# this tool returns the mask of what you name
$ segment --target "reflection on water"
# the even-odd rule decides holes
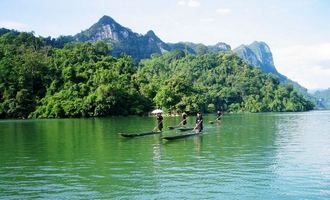
[[[10,120],[0,121],[0,199],[44,198],[51,199],[69,199],[83,197],[90,199],[106,198],[143,199],[166,199],[170,197],[176,199],[218,198],[227,199],[330,199],[330,132],[330,111],[294,113],[277,113],[226,115],[220,125],[205,125],[205,132],[200,136],[195,136],[170,142],[162,141],[160,134],[133,139],[121,138],[117,132],[133,132],[151,130],[154,125],[154,118],[124,117],[97,119],[25,120]],[[176,125],[180,118],[165,118],[165,125]],[[213,116],[206,116],[205,121],[213,120]],[[175,132],[167,131],[163,135],[175,134]],[[190,118],[189,124],[193,124],[194,119]]]

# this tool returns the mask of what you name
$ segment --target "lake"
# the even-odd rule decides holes
[[[294,113],[228,114],[223,117],[221,124],[208,124],[208,120],[213,120],[214,116],[210,115],[204,117],[204,135],[167,142],[162,140],[160,135],[146,136],[132,139],[119,137],[118,132],[135,132],[150,131],[155,125],[155,119],[150,117],[117,117],[85,119],[9,120],[0,120],[0,199],[152,199],[290,199],[330,199],[330,111],[312,111],[314,112]],[[172,126],[180,122],[180,117],[166,117],[164,127]],[[176,131],[165,131],[162,135],[173,135]],[[189,117],[189,124],[194,123],[194,117]]]

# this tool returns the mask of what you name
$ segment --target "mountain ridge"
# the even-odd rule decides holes
[[[316,103],[316,99],[313,95],[309,94],[307,88],[306,88],[302,86],[298,83],[290,79],[284,75],[278,72],[274,64],[273,57],[270,47],[264,42],[262,41],[255,41],[248,45],[243,44],[233,50],[239,57],[246,61],[251,65],[259,68],[263,71],[267,73],[270,73],[274,75],[279,78],[280,81],[284,84],[289,84],[291,85],[306,98]]]
[[[156,34],[153,30],[149,30],[146,34],[140,34],[135,32],[131,29],[121,25],[109,16],[104,15],[97,22],[87,29],[82,31],[76,35],[72,36],[72,41],[76,41],[87,42],[85,41],[94,42],[99,40],[103,40],[113,45],[113,54],[118,57],[120,54],[125,53],[131,56],[138,61],[142,59],[149,58],[153,54],[161,54],[168,51],[175,50],[187,50],[188,52],[196,54],[199,53],[226,51],[231,50],[230,45],[220,42],[214,45],[209,45],[199,44],[188,42],[171,43],[167,43],[161,40]],[[64,37],[70,37],[69,35]]]
[[[330,88],[327,89],[314,91],[313,95],[316,99],[317,100],[316,105],[321,109],[330,109]]]
[[[273,57],[270,48],[265,42],[261,41],[255,41],[248,45],[241,45],[233,50],[238,56],[245,60],[249,61],[250,64],[257,67],[261,68],[264,72],[276,74],[279,74],[274,65]]]
[[[255,41],[248,45],[242,45],[232,50],[230,45],[223,42],[219,42],[214,45],[205,45],[201,43],[184,42],[172,43],[166,43],[159,38],[154,31],[150,30],[144,34],[140,34],[135,32],[131,29],[121,25],[110,16],[104,15],[95,23],[87,29],[80,32],[72,36],[61,36],[55,39],[47,38],[54,46],[62,46],[66,43],[75,41],[82,42],[95,42],[99,40],[103,40],[112,45],[112,55],[117,56],[124,54],[130,55],[137,61],[144,59],[149,58],[154,54],[162,54],[167,51],[178,50],[186,51],[193,54],[202,54],[212,52],[233,51],[240,57],[251,65],[259,68],[266,73],[270,73],[278,77],[282,83],[291,84],[301,93],[308,97],[307,89],[278,72],[274,64],[272,54],[269,46],[265,42]]]

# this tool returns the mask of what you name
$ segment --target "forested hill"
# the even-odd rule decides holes
[[[137,64],[128,55],[116,58],[110,55],[109,45],[101,41],[94,43],[67,43],[64,48],[57,48],[47,45],[47,40],[29,33],[3,32],[0,38],[0,118],[28,118],[86,117],[116,115],[144,114],[156,106],[166,110],[175,112],[184,111],[192,113],[197,111],[212,112],[216,109],[235,112],[240,111],[252,112],[271,111],[302,111],[312,109],[312,104],[294,91],[292,87],[279,84],[279,80],[271,75],[262,73],[259,69],[251,67],[233,53],[210,53],[195,55],[179,50],[152,57]]]
[[[262,42],[254,41],[254,42],[248,45],[242,45],[238,47],[233,50],[239,57],[246,61],[253,66],[260,68],[263,72],[270,73],[278,77],[281,83],[288,84],[292,85],[296,90],[306,98],[316,103],[316,99],[310,94],[308,93],[307,89],[302,86],[296,82],[291,80],[282,74],[277,71],[275,66],[274,63],[273,56],[269,46],[264,42]]]
[[[249,65],[235,54],[230,52],[216,53],[211,53],[200,55],[188,55],[181,51],[174,51],[160,56],[156,56],[150,59],[142,61],[138,70],[135,76],[138,83],[140,94],[148,99],[152,99],[157,106],[170,110],[180,111],[195,112],[199,110],[206,112],[213,112],[218,109],[231,112],[263,112],[274,111],[278,112],[287,111],[303,111],[312,109],[313,105],[296,92],[291,85],[282,85],[277,77],[263,72],[259,69]]]
[[[122,25],[109,16],[105,15],[88,28],[74,35],[62,36],[55,38],[45,38],[46,43],[54,47],[63,48],[66,43],[73,42],[89,42],[104,41],[112,46],[111,55],[118,57],[125,54],[131,56],[135,62],[139,62],[142,59],[150,58],[154,54],[160,54],[175,50],[182,50],[197,55],[214,52],[215,53],[227,51],[231,51],[230,45],[220,42],[214,45],[206,45],[199,43],[198,44],[190,42],[168,43],[163,41],[151,30],[144,34],[140,34]],[[316,103],[316,99],[307,93],[307,89],[278,72],[274,64],[271,50],[265,42],[257,42],[247,45],[242,45],[232,51],[253,66],[258,68],[267,73],[271,73],[278,77],[281,83],[294,85],[292,86],[306,98]],[[11,31],[4,29],[0,29],[0,34]]]
[[[63,47],[66,43],[74,41],[85,42],[94,42],[102,40],[112,45],[111,55],[117,57],[123,54],[130,55],[137,63],[142,59],[150,58],[154,54],[160,54],[175,50],[183,50],[196,55],[214,52],[217,53],[227,51],[231,51],[230,45],[219,41],[217,44],[211,45],[198,44],[190,42],[168,43],[163,41],[151,30],[144,34],[140,34],[122,25],[109,16],[104,16],[102,17],[94,24],[85,30],[72,36],[62,36],[56,39],[48,38],[47,43],[57,47]],[[253,66],[258,67],[264,72],[273,74],[279,78],[281,83],[288,84],[292,84],[295,89],[307,98],[316,102],[307,92],[307,89],[278,72],[275,68],[271,51],[267,44],[263,42],[254,42],[249,45],[242,45],[232,51]]]

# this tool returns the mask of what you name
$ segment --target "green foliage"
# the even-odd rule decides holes
[[[140,87],[140,92],[145,98],[153,100],[157,106],[166,110],[177,111],[195,112],[199,111],[208,112],[213,112],[218,109],[233,112],[261,112],[276,111],[280,112],[287,111],[303,111],[312,109],[313,105],[295,92],[291,86],[280,85],[278,79],[271,75],[262,73],[259,69],[252,67],[233,54],[229,53],[205,53],[195,56],[178,51],[174,51],[160,56],[145,60],[140,63],[140,67],[135,76],[135,79]]]
[[[143,99],[139,94],[132,83],[131,76],[135,72],[136,68],[133,63],[130,57],[113,58],[112,56],[107,55],[108,49],[105,43],[96,42],[98,43],[80,43],[67,45],[62,49],[56,49],[52,58],[53,67],[58,75],[49,87],[47,95],[41,100],[38,107],[29,117],[47,118],[48,117],[85,117],[115,115],[142,114],[147,107],[146,106]]]
[[[110,56],[110,48],[105,42],[87,43],[68,43],[62,48],[56,48],[62,44],[48,45],[55,41],[36,37],[31,33],[19,33],[10,31],[1,33],[0,40],[0,118],[24,118],[28,117],[37,118],[84,117],[115,115],[144,114],[156,106],[168,111],[193,113],[198,111],[207,112],[213,112],[218,109],[233,112],[301,111],[313,109],[313,105],[295,92],[292,87],[279,84],[279,80],[272,76],[264,74],[259,70],[248,65],[232,53],[208,53],[201,49],[200,55],[194,56],[185,51],[178,50],[161,55],[154,55],[149,59],[141,61],[138,65],[129,56],[122,56],[118,58]]]
[[[50,48],[46,46],[42,39],[34,37],[33,34],[27,33],[20,33],[20,34],[10,32],[3,34],[0,38],[0,116],[3,118],[26,118],[30,112],[34,110],[36,106],[36,102],[45,95],[46,88],[51,79],[51,75],[47,66],[49,65],[49,60]]]

